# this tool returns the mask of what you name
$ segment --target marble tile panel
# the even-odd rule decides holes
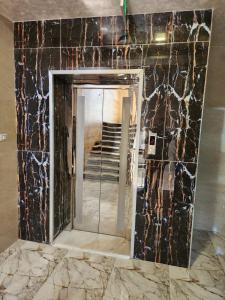
[[[7,250],[10,254],[0,265],[0,295],[1,299],[17,299],[26,300],[32,299],[35,294],[51,274],[55,267],[66,253],[67,252],[47,245],[41,245],[36,243],[19,241]]]
[[[176,12],[174,15],[173,42],[177,42],[200,41],[207,41],[210,39],[211,33],[212,11],[212,10],[199,10],[194,11],[190,11]]]
[[[192,291],[199,290],[199,293],[205,293],[209,295],[209,299],[213,298],[214,293],[217,296],[222,297],[225,293],[225,279],[224,272],[221,270],[211,271],[213,270],[204,270],[188,269],[180,268],[172,266],[169,266],[169,277],[171,281],[171,293],[175,292],[176,287],[177,283],[179,286],[183,284],[186,285],[187,290],[191,293]]]
[[[45,20],[43,21],[37,21],[23,22],[25,23],[19,22],[14,23],[14,44],[15,48],[32,48],[55,47],[60,47],[60,20]]]
[[[224,299],[224,290],[217,287],[209,287],[201,285],[201,284],[179,280],[171,280],[170,285],[170,299],[188,300],[189,299],[205,299],[220,300]]]
[[[210,232],[209,235],[211,242],[212,240],[213,247],[214,245],[216,255],[225,255],[225,236],[223,235],[222,235],[215,233]]]
[[[143,51],[143,47],[141,44],[140,46],[136,45],[132,46],[133,45],[128,45],[124,46],[119,46],[113,47],[112,52],[112,67],[115,69],[134,69],[141,68],[142,64]]]
[[[168,90],[165,129],[165,134],[166,138],[163,159],[178,160],[189,162],[196,162],[198,154],[200,129],[203,106],[203,100],[205,84],[205,78],[207,62],[208,44],[200,43],[192,44],[173,44],[172,48]]]
[[[49,187],[49,155],[48,153],[40,152],[22,151],[18,151],[18,164],[19,186],[19,190],[21,191],[25,191],[25,190],[33,187],[38,188],[42,189],[41,190],[50,188]]]
[[[14,23],[14,47],[17,48],[37,48],[38,46],[38,21],[33,21],[29,22],[18,22]]]
[[[215,255],[215,251],[212,245],[213,244],[208,243],[204,244],[200,243],[195,243],[192,245],[191,260],[191,268],[194,269],[200,270],[215,271],[221,270],[221,265],[219,261],[218,256]],[[199,244],[200,244],[200,248],[199,245]]]
[[[85,232],[77,230],[73,230],[72,232],[66,231],[60,234],[56,239],[54,243],[57,247],[62,246],[70,248],[78,248],[83,249],[83,251],[87,250],[99,252],[104,252],[108,255],[117,254],[121,255],[130,256],[130,241],[124,238],[91,232]]]
[[[124,19],[122,15],[120,16],[114,16],[113,19],[113,45],[126,45],[128,42],[128,35],[126,22],[124,22]]]
[[[152,14],[152,31],[151,42],[159,44],[160,43],[169,43],[172,41],[173,25],[173,16],[172,12],[167,12],[163,13],[158,13]]]
[[[112,271],[103,299],[107,300],[112,299],[169,299],[169,280],[168,267],[166,266],[148,263],[139,263],[139,261],[132,261],[116,260],[113,271]]]
[[[22,239],[43,242],[48,242],[49,218],[49,154],[41,152],[31,152],[19,151],[18,156],[19,189],[20,191],[19,198],[19,235]]]
[[[61,46],[64,47],[76,47],[83,46],[85,30],[85,19],[79,18],[75,18],[77,19],[65,19],[61,20]]]
[[[66,299],[62,297],[70,299],[75,295],[80,297],[76,299],[102,299],[108,282],[108,280],[113,268],[113,264],[114,260],[112,258],[102,257],[97,255],[93,255],[85,254],[83,256],[79,255],[78,258],[75,251],[75,258],[72,251],[65,256],[55,269],[52,274],[33,299],[44,299]]]
[[[48,70],[53,68],[60,69],[60,53],[59,49],[49,49],[19,49],[15,50],[16,78],[16,98],[17,102],[16,106],[17,110],[17,117],[18,121],[17,126],[17,133],[18,149],[23,150],[48,151],[49,147],[49,91]]]
[[[43,21],[39,21],[38,24],[38,47],[42,48],[45,47],[60,47],[60,20],[47,20]]]
[[[169,68],[170,46],[166,45],[150,45],[143,47],[143,53],[142,64],[144,67],[144,89],[143,94],[144,100],[142,104],[141,121],[141,129],[142,133],[145,137],[145,143],[147,146],[148,142],[149,130],[157,134],[156,155],[146,157],[149,159],[156,159],[161,160],[163,156],[164,132],[165,120],[166,102]]]
[[[136,217],[135,242],[135,252],[134,257],[145,260],[180,266],[187,267],[189,262],[190,244],[192,217],[192,207],[187,205],[175,204],[173,208],[167,211],[162,208],[152,211],[144,215],[137,213]]]
[[[112,66],[112,48],[108,47],[83,47],[81,48],[62,48],[61,50],[62,62],[61,68],[65,70],[81,69],[94,67],[97,68],[103,67],[106,68],[111,68]]]
[[[126,34],[126,39],[122,39],[122,33],[120,42],[121,40],[125,44],[134,44],[167,43],[171,42],[172,38],[173,22],[173,15],[170,11],[166,13],[145,14],[133,15],[128,15],[127,17],[126,28],[123,23],[121,19],[120,21],[123,25],[122,29],[125,29],[121,32]],[[119,40],[117,39],[114,41],[116,42]]]
[[[134,44],[147,44],[151,42],[151,38],[152,20],[152,16],[149,14],[143,15],[145,14],[139,14],[137,15],[128,15],[127,18],[127,26],[128,36],[127,43]]]

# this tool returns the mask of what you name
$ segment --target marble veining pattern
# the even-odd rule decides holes
[[[19,227],[20,237],[24,239],[48,242],[48,211],[49,191],[46,187],[44,181],[36,181],[36,175],[29,160],[30,153],[49,156],[49,103],[48,70],[53,69],[71,70],[75,69],[94,68],[126,69],[139,68],[144,69],[144,84],[141,123],[141,131],[147,144],[149,129],[157,134],[157,148],[155,156],[143,156],[140,160],[146,162],[146,172],[144,188],[138,190],[135,245],[135,257],[187,267],[189,255],[195,192],[196,168],[198,163],[199,139],[201,125],[209,45],[211,34],[212,10],[197,10],[193,11],[133,15],[127,16],[126,23],[121,16],[18,22],[14,24],[15,41],[16,92],[17,108],[17,134],[20,182],[20,223]],[[66,223],[66,215],[60,207],[57,216],[55,232],[61,231]],[[23,166],[27,166],[27,175],[23,174],[24,170]],[[64,203],[67,210],[70,205]],[[34,180],[37,185],[31,184]]]
[[[223,300],[225,293],[225,272],[219,258],[224,258],[224,252],[218,253],[218,248],[225,249],[225,237],[202,231],[194,231],[193,248],[196,254],[192,258],[191,268],[187,269],[150,262],[144,262],[140,260],[135,260],[103,256],[78,250],[63,250],[51,246],[19,240],[4,252],[0,254],[0,299],[43,300],[61,300],[74,299],[78,300],[95,299],[113,300],[130,299],[141,300],[146,299],[167,300],[183,299],[187,300],[192,299]]]

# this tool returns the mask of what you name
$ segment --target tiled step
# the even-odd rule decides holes
[[[107,181],[112,181],[119,182],[119,176],[115,174],[108,174],[106,173],[96,174],[96,172],[90,173],[92,172],[85,172],[84,174],[84,178],[89,180],[96,181],[102,180]]]
[[[117,152],[121,149],[120,148],[119,146],[103,145],[97,145],[92,147],[92,151],[96,151],[109,152]]]
[[[90,165],[90,163],[87,167],[85,172],[87,173],[92,172],[96,172],[96,174],[100,173],[101,171],[101,173],[114,174],[119,174],[119,170],[118,166],[117,168],[110,166],[94,165]]]
[[[118,152],[119,153],[107,151],[99,151],[95,150],[97,151],[91,151],[90,154],[93,155],[97,155],[102,158],[115,158],[119,159],[120,157],[120,153]]]
[[[103,127],[116,127],[121,128],[122,124],[118,123],[115,123],[103,122]]]
[[[117,159],[102,159],[98,157],[97,158],[95,157],[90,157],[88,160],[88,165],[91,164],[89,165],[94,165],[98,166],[102,165],[103,166],[110,166],[114,168],[118,168],[119,166],[119,160]]]

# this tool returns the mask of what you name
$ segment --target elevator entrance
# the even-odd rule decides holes
[[[74,93],[74,114],[76,122],[76,133],[75,166],[75,190],[73,194],[74,208],[74,229],[125,237],[130,235],[132,210],[132,198],[129,192],[130,178],[129,179],[132,160],[132,152],[136,131],[136,103],[135,92],[131,86],[99,86],[95,87],[91,86],[76,86]]]
[[[111,252],[123,255],[133,256],[133,251],[135,227],[135,218],[138,172],[139,139],[141,116],[141,105],[143,81],[143,70],[79,70],[75,71],[49,71],[50,93],[50,226],[50,242],[58,246],[73,247],[103,252]]]

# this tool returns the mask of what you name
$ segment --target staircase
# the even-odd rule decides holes
[[[109,182],[119,182],[120,155],[121,133],[121,124],[113,123],[103,122],[102,133],[102,140],[95,143],[89,155],[84,174],[84,178],[90,180],[101,180]],[[131,127],[130,134],[130,139],[133,144],[133,136],[134,131]]]

